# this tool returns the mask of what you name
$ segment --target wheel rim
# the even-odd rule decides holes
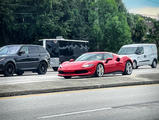
[[[45,64],[42,64],[41,67],[41,71],[44,73],[46,71],[46,67]]]
[[[136,68],[137,66],[137,64],[134,60],[133,64],[133,68]]]
[[[132,66],[130,62],[129,61],[126,65],[126,70],[127,74],[131,74],[132,72]]]
[[[100,77],[102,77],[104,73],[104,70],[103,65],[99,64],[97,67],[97,75]]]
[[[154,68],[155,67],[156,67],[157,64],[155,60],[153,63]]]
[[[14,66],[12,64],[8,64],[7,69],[7,73],[11,75],[12,74],[14,73]]]

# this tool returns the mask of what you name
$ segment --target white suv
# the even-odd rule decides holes
[[[121,47],[118,53],[118,54],[122,56],[125,55],[131,58],[133,62],[133,68],[136,69],[140,66],[146,65],[150,65],[152,68],[156,68],[157,66],[157,48],[155,44],[128,44],[130,45],[125,45]]]

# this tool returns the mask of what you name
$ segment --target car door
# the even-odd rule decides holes
[[[15,59],[17,68],[21,70],[25,70],[29,68],[28,67],[30,63],[29,56],[28,47],[26,46],[22,46],[18,53],[17,57]]]
[[[38,66],[40,61],[40,52],[38,46],[30,46],[28,47],[29,51],[29,55],[30,61],[29,67],[32,69],[37,69]]]
[[[146,45],[145,47],[144,45],[144,61],[145,59],[144,65],[147,65],[152,64],[153,59],[152,56],[152,51],[153,51],[151,46],[150,45]]]
[[[144,51],[144,47],[138,47],[136,51],[138,64],[139,66],[143,65],[146,65],[148,62],[148,56],[146,55]]]
[[[106,64],[105,60],[104,63],[105,73],[110,73],[114,71],[115,71],[115,67],[116,65],[114,63],[114,59],[113,61],[114,58],[112,54],[110,53],[105,53],[104,56],[104,60],[108,59],[106,58],[111,58],[111,60],[109,60]]]

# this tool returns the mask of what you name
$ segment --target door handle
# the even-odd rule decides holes
[[[148,56],[144,55],[144,59],[145,58]]]

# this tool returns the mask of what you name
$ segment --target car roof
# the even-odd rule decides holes
[[[148,46],[153,45],[154,46],[156,44],[150,44],[146,43],[148,44],[142,43],[140,44],[130,44],[122,46],[124,47],[135,47],[144,46]]]

